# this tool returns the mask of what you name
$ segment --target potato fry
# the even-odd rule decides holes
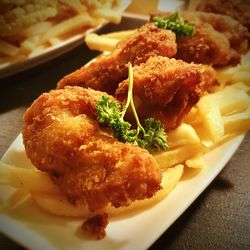
[[[0,53],[4,55],[10,56],[14,56],[18,54],[20,50],[19,48],[13,45],[12,44],[5,41],[1,39],[0,40]]]
[[[52,28],[53,24],[54,23],[47,21],[43,21],[45,22],[40,22],[33,25],[23,30],[21,33],[23,36],[30,37],[30,38],[36,35],[39,35],[47,31],[51,28]]]
[[[101,37],[106,38],[112,38],[120,40],[122,40],[131,35],[137,32],[137,30],[122,30],[124,31],[119,31],[113,32],[106,34],[101,35]]]
[[[235,114],[228,116],[223,117],[223,121],[226,134],[227,133],[234,133],[238,131],[248,131],[246,130],[250,129],[250,107],[249,105],[249,109],[244,112]]]
[[[163,173],[162,184],[162,189],[156,193],[156,195],[149,199],[138,201],[133,202],[130,206],[126,207],[115,208],[109,205],[103,210],[111,216],[115,216],[139,210],[144,209],[157,203],[164,199],[169,193],[177,184],[180,180],[183,173],[183,165],[178,165],[174,167],[168,169]],[[54,195],[48,194],[32,193],[32,197],[40,208],[45,211],[51,214],[55,215],[75,217],[89,217],[103,211],[90,212],[85,206],[75,206],[69,203],[67,199],[63,196]]]
[[[76,206],[70,203],[69,202],[65,196],[61,194],[57,195],[53,194],[40,193],[32,192],[32,197],[38,206],[40,208],[44,211],[50,214],[59,216],[76,217],[89,217],[94,215],[99,212],[98,211],[95,213],[91,212],[87,207],[88,206]]]
[[[24,189],[16,189],[18,190],[14,191],[4,204],[1,206],[1,210],[8,210],[15,209],[17,207],[30,197],[30,192],[28,190]]]
[[[161,152],[154,155],[154,157],[156,161],[159,165],[161,169],[165,170],[166,169],[174,166],[178,164],[180,164],[193,157],[198,153],[203,151],[203,149],[202,145],[198,144],[199,145],[185,145],[172,150],[169,150],[165,152]]]
[[[187,145],[200,144],[200,140],[196,132],[192,126],[184,123],[177,128],[168,132],[167,134],[168,138],[168,144],[170,149],[171,149],[185,145]]]
[[[250,104],[250,99],[247,93],[239,88],[235,88],[233,84],[230,86],[226,87],[222,90],[208,96],[207,98],[212,99],[209,101],[211,106],[215,104],[215,101],[219,107],[220,111],[222,115],[239,112],[246,110]]]
[[[111,22],[116,24],[120,23],[121,19],[121,14],[118,12],[114,10],[109,8],[104,7],[102,8],[98,8],[93,11],[90,12],[91,16],[96,17],[102,17],[107,20]]]
[[[75,29],[85,26],[93,26],[95,23],[94,19],[86,12],[85,14],[75,16],[59,23],[45,33],[42,37],[41,41],[44,42],[53,37],[57,37],[67,33]]]
[[[214,100],[214,99],[208,95],[203,97],[202,97],[200,101],[198,102],[197,106],[204,125],[204,127],[207,131],[211,138],[214,143],[218,142],[224,135],[224,126],[221,114],[219,108],[219,107]]]
[[[112,38],[103,37],[98,35],[94,33],[91,33],[86,36],[85,41],[88,47],[92,50],[97,50],[102,52],[106,51],[110,51],[110,52],[114,50],[116,46],[119,41],[119,40]]]
[[[35,192],[49,193],[56,194],[60,193],[60,191],[58,187],[54,184],[47,173],[38,170],[34,170],[15,167],[16,166],[11,166],[2,162],[0,162],[0,184],[4,185],[8,185],[16,188],[20,188],[34,191]]]
[[[185,165],[188,167],[193,168],[204,168],[206,166],[205,161],[203,158],[201,153],[198,153],[198,154],[191,158],[185,161]]]
[[[245,71],[239,71],[234,74],[233,75],[231,78],[230,82],[237,82],[241,81],[248,84],[249,86],[250,84],[250,76],[249,72]]]

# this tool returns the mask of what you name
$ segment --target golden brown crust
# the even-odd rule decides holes
[[[180,14],[183,19],[195,25],[195,33],[191,36],[177,39],[177,53],[175,57],[183,60],[187,62],[192,62],[205,64],[209,64],[217,66],[232,65],[239,63],[240,61],[241,54],[246,52],[248,48],[248,44],[249,34],[247,28],[245,27],[239,22],[228,16],[211,13],[196,11],[193,12],[181,11]],[[159,15],[170,15],[171,13],[159,12],[161,13],[153,13],[151,17]]]
[[[231,17],[238,21],[248,28],[249,32],[250,30],[250,9],[249,0],[202,0],[197,7],[197,10],[208,12],[216,13],[230,16]]]
[[[155,160],[149,152],[132,144],[120,142],[102,130],[95,120],[96,116],[95,102],[106,93],[78,87],[69,87],[59,90],[53,90],[40,96],[31,106],[26,112],[24,118],[23,139],[27,155],[38,169],[48,172],[53,180],[61,189],[71,202],[77,204],[85,204],[92,210],[104,208],[109,202],[116,207],[129,205],[133,201],[148,198],[154,195],[155,192],[160,189],[161,176],[161,172]]]
[[[138,65],[141,63],[146,61],[150,56],[159,55],[170,57],[176,54],[175,34],[170,31],[157,28],[154,24],[146,24],[140,28],[138,32],[125,40],[120,42],[114,52],[109,55],[100,58],[89,65],[78,70],[64,77],[58,84],[58,88],[62,88],[67,85],[76,85],[84,87],[89,87],[96,90],[105,91],[112,94],[115,90],[120,82],[127,78],[128,74],[127,65],[126,65],[129,61],[134,65]]]
[[[176,128],[182,120],[184,116],[199,99],[202,91],[206,90],[217,82],[214,70],[210,67],[193,64],[189,64],[181,60],[171,59],[165,57],[158,56],[147,59],[147,62],[138,66],[134,66],[134,85],[133,92],[136,97],[144,105],[137,105],[137,109],[140,117],[144,119],[149,117],[153,117],[162,121],[166,130]],[[128,88],[128,80],[126,80],[121,83],[116,91],[116,98],[122,102],[125,102]]]

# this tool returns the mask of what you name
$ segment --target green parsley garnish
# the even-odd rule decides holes
[[[173,31],[176,34],[177,38],[188,36],[190,36],[194,34],[194,24],[188,23],[189,22],[184,22],[182,18],[180,16],[178,12],[176,12],[168,16],[157,16],[153,17],[153,21],[155,25],[159,28],[165,29],[169,29]]]
[[[107,126],[111,128],[114,136],[119,140],[123,142],[129,142],[137,145],[143,148],[145,148],[151,152],[155,152],[161,150],[167,150],[168,146],[167,141],[167,136],[164,130],[163,124],[153,118],[149,118],[144,121],[145,125],[145,129],[141,124],[134,104],[133,97],[133,69],[131,63],[129,63],[129,84],[128,89],[127,100],[125,105],[123,108],[117,101],[110,101],[108,97],[104,96],[96,103],[97,115],[97,119],[99,123]],[[130,123],[124,120],[124,117],[129,106],[131,107],[134,116],[136,121],[137,127],[136,129],[132,129]]]

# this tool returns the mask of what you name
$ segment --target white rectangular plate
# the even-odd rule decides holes
[[[200,171],[193,169],[185,169],[184,174],[181,180],[174,190],[163,200],[154,206],[144,211],[131,214],[121,217],[111,218],[110,223],[107,228],[107,237],[98,241],[89,239],[80,229],[82,223],[81,219],[64,218],[52,216],[40,211],[32,201],[28,200],[23,204],[9,212],[2,212],[0,216],[0,231],[29,249],[44,250],[61,249],[59,250],[74,249],[117,250],[146,249],[176,220],[211,182],[223,168],[237,149],[245,136],[241,135],[231,140],[205,155],[205,160],[208,166]],[[7,151],[2,160],[7,163],[22,167],[26,167],[31,164],[25,154],[21,135],[19,135]],[[0,194],[0,201],[10,192],[10,188],[6,188],[1,187]]]

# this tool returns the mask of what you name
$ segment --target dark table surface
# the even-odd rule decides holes
[[[249,152],[250,146],[250,136],[248,133],[238,150],[223,170],[197,199],[157,241],[151,246],[150,250],[160,249],[250,249],[250,156]],[[90,51],[84,44],[59,57],[44,64],[10,77],[0,80],[0,158],[12,142],[20,132],[22,127],[22,117],[26,109],[31,103],[35,99],[42,93],[55,88],[58,80],[68,73],[73,71],[83,65],[99,53]],[[114,30],[127,29],[135,27],[139,25],[140,21],[125,17],[119,26],[109,25],[100,31],[105,33]],[[23,249],[23,248],[4,236],[0,234],[0,249]]]

